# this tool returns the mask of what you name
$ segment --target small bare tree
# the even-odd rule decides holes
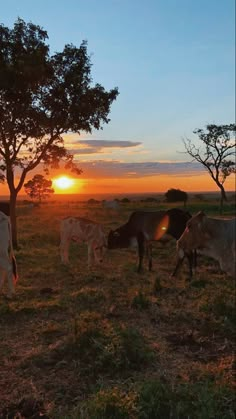
[[[223,202],[227,200],[224,184],[228,176],[233,173],[236,173],[235,152],[235,136],[236,126],[235,124],[223,125],[217,125],[211,124],[206,126],[206,130],[200,129],[193,130],[194,134],[197,134],[204,147],[202,148],[197,146],[188,138],[183,140],[186,151],[192,158],[203,165],[221,191],[220,210],[222,213]]]

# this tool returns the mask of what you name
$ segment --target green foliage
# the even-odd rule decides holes
[[[153,380],[144,383],[140,391],[138,401],[138,409],[139,413],[138,418],[143,419],[149,419],[170,418],[171,416],[173,400],[174,399],[173,392],[168,384],[162,382],[157,380]]]
[[[202,305],[202,310],[206,312],[212,312],[215,316],[227,318],[233,324],[235,324],[236,320],[236,313],[235,300],[234,302],[226,301],[226,298],[223,296],[218,296],[214,298],[213,302],[208,302],[210,303]]]
[[[135,419],[136,417],[135,399],[136,397],[135,393],[126,393],[122,391],[117,387],[113,387],[111,390],[101,390],[93,397],[89,403],[88,408],[88,417],[91,419]]]
[[[146,342],[144,338],[137,330],[130,328],[114,328],[112,324],[103,318],[97,313],[85,311],[72,320],[72,332],[67,342],[62,348],[57,351],[57,355],[72,359],[80,366],[80,373],[97,375],[99,373],[104,373],[112,375],[130,370],[138,370],[148,364],[153,358],[153,353]]]
[[[148,298],[140,291],[139,291],[137,295],[135,295],[131,304],[132,307],[138,309],[143,310],[147,309],[150,305],[150,302]]]
[[[137,408],[139,412],[138,419],[157,419],[161,418],[170,419],[172,418],[177,419],[207,419],[211,418],[220,419],[234,418],[235,401],[234,392],[226,386],[217,387],[213,382],[208,381],[204,381],[193,384],[191,383],[180,383],[174,387],[164,380],[155,380],[144,383],[140,391],[137,404]]]
[[[28,172],[33,170],[41,163],[48,174],[48,167],[58,168],[63,163],[65,170],[73,170],[79,175],[81,171],[74,162],[73,155],[66,149],[62,135],[71,131],[78,134],[82,131],[89,133],[94,129],[99,130],[103,124],[108,123],[111,104],[117,98],[118,92],[117,88],[107,91],[99,84],[92,85],[90,56],[87,51],[87,45],[84,40],[78,48],[71,44],[67,44],[62,51],[50,56],[49,47],[46,43],[48,37],[47,32],[40,27],[32,23],[27,23],[19,17],[12,29],[0,24],[0,119],[1,123],[0,136],[0,162],[1,176],[7,173],[6,177],[10,193],[13,243],[17,244],[16,220],[15,209],[17,196],[24,184]],[[14,175],[17,168],[17,177]]]

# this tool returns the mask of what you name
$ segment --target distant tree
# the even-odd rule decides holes
[[[125,203],[130,203],[130,199],[126,198],[122,198],[120,201],[120,202]]]
[[[195,193],[194,198],[200,201],[205,201],[205,196],[204,195],[200,193],[201,194],[196,194]]]
[[[236,124],[222,125],[216,125],[212,124],[206,126],[206,130],[201,129],[197,129],[193,132],[198,135],[199,139],[203,145],[203,149],[193,144],[190,139],[185,139],[183,140],[186,151],[193,159],[202,164],[221,191],[220,210],[222,213],[223,202],[228,200],[225,192],[224,185],[226,179],[231,174],[236,172],[235,155],[235,146],[236,148],[235,138]]]
[[[97,200],[92,198],[90,199],[86,202],[90,205],[98,204],[100,202]]]
[[[65,45],[63,52],[57,52],[53,55],[49,55],[49,47],[46,43],[47,32],[40,27],[32,23],[26,23],[21,19],[17,19],[12,30],[0,24],[0,170],[4,173],[10,193],[10,208],[13,238],[13,243],[17,246],[16,213],[16,204],[17,196],[24,184],[27,174],[41,164],[46,170],[50,167],[58,167],[61,162],[65,164],[65,168],[81,172],[75,164],[71,153],[65,148],[63,134],[70,132],[80,134],[81,130],[90,134],[93,129],[101,129],[103,123],[107,123],[111,105],[118,95],[118,88],[107,91],[99,84],[92,85],[90,57],[87,52],[87,45],[84,40],[78,48],[71,44]]]
[[[188,199],[188,195],[186,192],[179,190],[181,189],[177,189],[171,188],[173,189],[169,189],[165,194],[165,197],[167,202],[184,202],[184,204],[185,206]]]
[[[155,201],[155,203],[159,202],[158,199],[157,199],[153,197],[149,197],[142,199],[141,202],[154,203]]]
[[[51,180],[47,180],[44,176],[40,174],[36,174],[33,178],[26,183],[24,185],[25,191],[30,198],[37,200],[41,204],[42,200],[47,198],[54,193],[54,189],[52,187],[52,182]]]

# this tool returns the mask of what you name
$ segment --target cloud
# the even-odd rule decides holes
[[[94,178],[98,177],[109,178],[115,178],[119,177],[124,178],[137,178],[160,175],[173,176],[197,176],[201,171],[201,173],[205,172],[203,167],[199,163],[189,162],[133,162],[127,163],[113,160],[109,161],[105,160],[94,160],[90,161],[78,162],[78,166],[83,170],[83,177],[88,178]]]
[[[66,144],[68,145],[69,151],[75,155],[88,154],[111,153],[115,148],[115,150],[120,149],[132,149],[141,145],[143,144],[141,142],[125,141],[118,141],[96,140],[81,140],[79,141],[72,141]]]
[[[134,147],[138,146],[142,144],[141,142],[126,141],[116,140],[118,141],[99,140],[83,140],[78,143],[80,144],[85,144],[89,146],[95,147],[108,148],[106,147],[113,148]]]

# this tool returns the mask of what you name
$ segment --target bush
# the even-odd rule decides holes
[[[99,391],[89,403],[88,408],[88,417],[91,419],[135,419],[136,417],[135,399],[136,397],[135,393],[125,393],[120,390],[115,386],[112,390],[103,390]]]
[[[234,414],[235,408],[235,399],[233,390],[225,386],[217,388],[213,382],[207,381],[195,383],[182,383],[176,386],[175,388],[165,381],[153,380],[143,384],[139,394],[137,408],[139,412],[138,419],[157,419],[161,418],[170,419],[172,418],[177,419],[200,419],[204,418],[225,419],[235,418]]]
[[[166,201],[169,202],[182,202],[186,203],[188,199],[188,194],[185,192],[178,189],[170,189],[165,193]]]
[[[140,290],[139,293],[134,297],[132,302],[131,307],[138,309],[143,310],[147,309],[150,305],[150,302],[146,296],[145,296]]]

